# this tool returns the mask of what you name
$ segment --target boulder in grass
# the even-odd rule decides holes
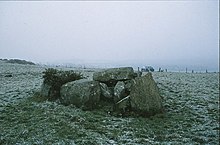
[[[100,82],[87,80],[85,79],[80,79],[82,80],[78,80],[64,84],[61,88],[60,92],[61,98],[61,102],[66,105],[72,104],[78,107],[82,107],[84,109],[90,109],[95,108],[97,104],[100,100],[101,91],[99,83]]]
[[[135,78],[134,81],[133,85],[131,88],[130,97],[130,101],[132,110],[134,110],[140,113],[140,114],[148,116],[149,115],[153,115],[159,112],[161,112],[162,108],[162,99],[160,95],[159,90],[153,78],[151,73],[149,73],[144,76]]]
[[[133,68],[131,67],[122,67],[120,68],[113,68],[98,72],[95,72],[93,75],[93,80],[101,82],[110,82],[112,81],[117,83],[117,81],[121,81],[133,79],[135,75],[134,72]]]

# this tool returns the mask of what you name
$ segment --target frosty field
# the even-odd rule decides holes
[[[44,98],[39,96],[39,91],[43,80],[42,73],[47,66],[10,64],[0,62],[0,144],[91,144],[180,144],[219,144],[219,73],[202,73],[154,72],[153,76],[158,86],[163,99],[163,103],[164,109],[163,113],[147,118],[139,117],[135,116],[129,117],[111,116],[108,111],[100,109],[89,111],[83,111],[73,106],[65,106],[58,103],[60,102],[51,102]],[[77,69],[81,72],[89,79],[91,79],[93,72],[98,70],[88,69]],[[70,68],[61,68],[64,69],[72,69]]]

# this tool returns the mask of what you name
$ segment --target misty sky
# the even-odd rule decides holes
[[[17,58],[31,60],[37,62],[70,61],[68,60],[98,61],[112,61],[116,62],[125,61],[130,61],[167,64],[182,64],[209,65],[218,66],[219,50],[219,17],[218,13],[219,5],[217,0],[211,1],[143,1],[135,2],[128,1],[116,2],[112,1],[108,2],[97,1],[77,2],[60,2],[56,1],[46,2],[0,2],[0,58]]]

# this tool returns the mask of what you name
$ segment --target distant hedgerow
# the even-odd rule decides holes
[[[29,61],[17,59],[8,59],[10,60],[5,59],[2,61],[5,61],[7,63],[14,63],[27,65],[25,64],[34,65],[36,64],[34,63]]]

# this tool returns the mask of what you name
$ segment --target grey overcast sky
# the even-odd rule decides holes
[[[110,2],[98,1],[77,2],[69,1],[64,2],[54,1],[47,1],[42,2],[38,1],[26,2],[0,2],[0,58],[16,58],[25,59],[37,62],[70,61],[68,60],[98,61],[112,61],[116,62],[127,61],[155,63],[173,65],[171,64],[212,65],[218,68],[219,50],[219,4],[218,0],[206,1],[203,0],[199,1],[137,1],[108,1]]]

